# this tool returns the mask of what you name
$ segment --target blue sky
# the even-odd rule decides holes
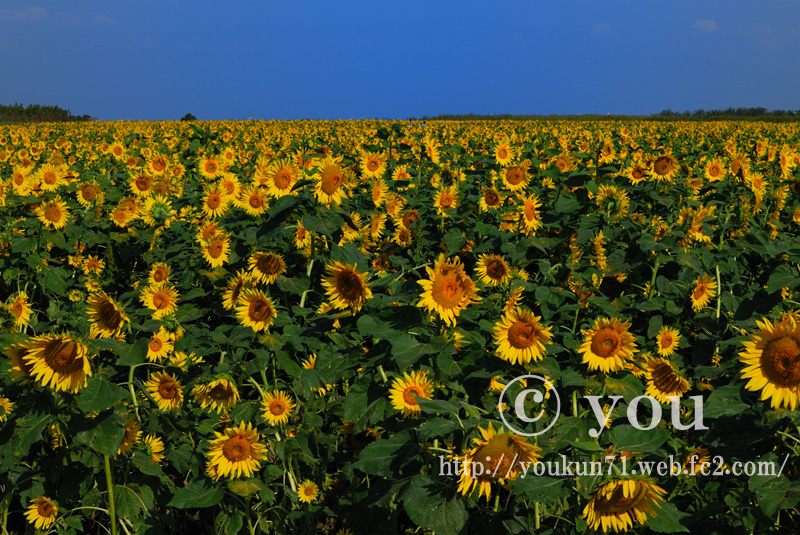
[[[760,106],[770,109],[800,109],[800,3],[796,0],[730,1],[614,1],[464,1],[410,0],[254,2],[193,2],[27,1],[0,1],[0,103],[51,104],[103,119],[170,120],[191,113],[202,119],[316,119],[401,118],[449,113],[510,114],[647,114],[661,111]]]

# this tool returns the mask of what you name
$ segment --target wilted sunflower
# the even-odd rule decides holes
[[[657,351],[660,356],[669,356],[675,353],[679,346],[681,337],[680,333],[677,329],[665,326],[662,326],[657,335],[656,344],[657,342]]]
[[[426,308],[430,314],[436,312],[448,326],[455,326],[457,316],[471,303],[479,301],[480,297],[476,295],[475,285],[471,278],[464,273],[463,266],[457,256],[453,262],[448,261],[442,253],[437,260],[433,269],[426,266],[429,279],[417,281],[424,289],[418,306]]]
[[[255,252],[248,260],[251,275],[258,280],[266,284],[271,284],[275,282],[279,276],[286,272],[286,265],[283,257],[279,254],[268,252]]]
[[[479,277],[480,281],[490,286],[496,286],[507,283],[510,279],[511,271],[508,265],[505,261],[502,256],[494,254],[480,254],[475,270]]]
[[[78,341],[65,334],[57,335],[41,335],[30,340],[25,347],[26,351],[22,357],[25,364],[29,367],[31,375],[44,386],[48,386],[56,391],[68,390],[74,393],[86,386],[87,378],[92,374],[86,346]]]
[[[70,215],[67,203],[61,200],[59,196],[53,199],[42,203],[36,210],[38,219],[43,223],[46,228],[51,228],[60,229],[65,227],[69,219]]]
[[[578,351],[583,354],[582,362],[588,364],[589,370],[599,370],[605,373],[624,369],[626,359],[630,359],[637,350],[635,338],[628,330],[630,326],[630,322],[614,317],[610,319],[598,318],[591,329],[581,331],[584,341]]]
[[[14,317],[14,328],[19,329],[29,324],[32,313],[32,308],[29,303],[27,293],[23,291],[19,291],[8,299],[5,305],[6,310]]]
[[[215,432],[216,438],[209,441],[210,447],[207,453],[209,461],[209,471],[214,474],[214,480],[224,476],[234,478],[242,476],[251,477],[261,466],[260,461],[266,457],[266,446],[259,442],[260,436],[250,423],[241,422],[238,427],[225,428],[224,433]]]
[[[785,407],[795,411],[800,399],[800,327],[792,316],[788,316],[788,320],[784,321],[757,320],[758,332],[749,335],[750,340],[743,342],[744,350],[739,353],[739,360],[746,366],[741,371],[742,379],[748,379],[745,389],[753,391],[761,390],[760,400],[764,401],[771,398],[771,408]]]
[[[158,319],[166,315],[171,314],[177,310],[177,303],[179,295],[176,289],[171,285],[163,283],[146,286],[140,296],[140,300],[144,306],[152,310],[152,314],[153,318]]]
[[[656,398],[661,403],[666,403],[670,402],[669,397],[674,396],[680,397],[689,390],[689,384],[687,380],[679,374],[668,360],[660,358],[651,358],[645,363],[647,381],[647,385],[646,395]]]
[[[338,206],[347,195],[345,189],[346,181],[345,170],[341,167],[342,163],[342,157],[325,156],[327,157],[319,159],[315,164],[316,174],[316,183],[314,187],[314,193],[318,202],[327,205],[334,205]]]
[[[235,383],[231,380],[225,377],[217,377],[207,384],[203,385],[196,385],[192,390],[191,394],[204,410],[208,407],[219,414],[227,414],[236,404],[240,398],[238,390]]]
[[[401,411],[403,416],[416,415],[420,413],[421,409],[418,404],[417,398],[431,399],[433,391],[433,382],[427,378],[427,371],[417,371],[409,373],[405,371],[403,379],[394,379],[390,392],[390,401],[394,409]]]
[[[265,293],[260,290],[254,289],[246,289],[241,292],[236,308],[236,315],[238,319],[243,326],[250,327],[256,332],[267,330],[277,316],[277,312],[271,300]]]
[[[704,275],[698,278],[692,291],[691,296],[692,307],[695,312],[702,310],[716,294],[717,283],[710,275]]]
[[[319,496],[319,488],[316,483],[315,483],[310,480],[304,480],[298,487],[297,493],[299,501],[306,503],[311,503],[317,500]]]
[[[157,464],[161,464],[165,456],[162,452],[166,449],[163,441],[160,437],[149,434],[144,437],[143,442],[147,456],[149,457],[151,461]]]
[[[162,325],[157,332],[154,333],[148,345],[148,351],[146,357],[149,362],[159,362],[173,351],[174,347],[174,341],[170,333],[166,331]]]
[[[55,503],[45,496],[40,496],[31,500],[31,505],[25,510],[25,516],[28,522],[34,525],[35,529],[47,531],[50,526],[54,523],[58,512],[58,508]]]
[[[503,485],[509,480],[515,480],[523,470],[522,467],[538,461],[540,448],[531,444],[522,436],[514,434],[506,434],[503,429],[496,433],[490,421],[486,429],[479,427],[481,438],[473,438],[474,447],[466,452],[458,485],[458,491],[465,496],[470,496],[478,487],[478,498],[485,496],[488,501],[491,496],[491,484],[494,480]]]
[[[267,392],[261,401],[262,409],[262,418],[272,425],[284,425],[288,423],[288,420],[295,405],[290,395],[280,390],[273,392]]]
[[[146,389],[157,403],[159,409],[163,411],[172,411],[180,408],[183,400],[183,393],[182,386],[175,377],[170,374],[163,372],[156,372],[151,375],[149,379],[145,384]]]
[[[544,344],[550,343],[552,336],[551,328],[542,326],[540,317],[536,316],[528,309],[516,307],[504,314],[502,319],[494,325],[494,340],[497,347],[496,356],[513,364],[525,364],[531,361],[541,360],[546,352]]]
[[[123,327],[130,321],[121,306],[104,292],[100,291],[89,295],[87,302],[88,306],[87,311],[90,322],[90,337],[95,338],[114,338],[119,336],[122,332]]]
[[[335,262],[326,266],[326,271],[322,281],[324,287],[332,305],[338,309],[351,309],[353,313],[358,312],[368,300],[372,298],[372,293],[366,281],[366,274],[358,272],[355,265],[339,262]]]
[[[610,529],[616,532],[626,531],[632,528],[634,523],[643,524],[647,522],[648,514],[651,518],[656,515],[655,508],[661,508],[665,491],[656,485],[644,479],[622,478],[611,481],[600,486],[593,497],[584,509],[582,516],[592,530],[597,530],[602,526],[604,533]]]

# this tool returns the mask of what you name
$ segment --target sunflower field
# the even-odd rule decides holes
[[[504,533],[793,533],[800,528],[800,301],[796,297],[800,280],[800,128],[796,123],[549,121],[402,122],[368,121],[86,123],[0,126],[0,489],[0,532],[13,533],[181,534],[186,533],[461,534]],[[535,391],[530,376],[544,379],[547,387]]]

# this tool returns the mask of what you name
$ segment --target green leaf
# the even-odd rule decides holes
[[[183,488],[177,489],[171,500],[166,506],[181,509],[212,507],[221,501],[224,495],[224,489],[216,487],[207,487],[203,481],[193,481]]]
[[[67,283],[62,273],[66,272],[62,269],[51,266],[45,266],[42,271],[43,277],[42,284],[44,289],[60,296],[64,296],[66,292]]]
[[[641,430],[636,428],[631,425],[622,425],[612,428],[609,437],[616,450],[622,450],[646,453],[657,450],[669,437],[670,433],[667,429],[657,428],[646,430]]]
[[[76,398],[76,402],[79,408],[85,413],[98,412],[111,407],[117,401],[126,396],[125,391],[116,385],[111,383],[103,376],[98,374],[88,379],[87,385]]]
[[[541,503],[550,503],[570,495],[570,490],[565,484],[565,479],[561,478],[554,478],[543,476],[537,476],[532,473],[533,465],[531,465],[525,475],[521,474],[514,484],[514,490],[525,495],[529,498]]]
[[[605,380],[608,393],[622,396],[625,402],[629,404],[632,399],[641,395],[644,393],[644,387],[641,381],[633,375],[626,375],[623,379],[618,379],[609,376]]]
[[[115,456],[122,442],[125,432],[124,427],[128,421],[122,416],[112,411],[108,411],[92,419],[87,419],[84,423],[85,428],[74,436],[77,443],[86,445],[102,455]]]
[[[245,480],[232,480],[228,482],[228,489],[239,496],[246,497],[253,495],[263,489],[263,484],[257,479],[252,478]]]
[[[17,420],[18,429],[15,433],[13,454],[16,456],[22,456],[28,453],[32,445],[42,438],[42,434],[47,426],[55,419],[51,414],[34,413],[30,413]]]
[[[431,414],[446,413],[456,415],[459,413],[460,407],[459,407],[448,401],[442,400],[433,400],[417,398],[417,403],[423,412]]]
[[[452,255],[460,251],[466,241],[462,231],[456,228],[452,228],[447,232],[443,238],[443,243],[447,248],[450,255]]]
[[[441,417],[436,417],[428,420],[418,428],[418,432],[420,439],[424,440],[433,439],[441,439],[449,435],[453,431],[459,427],[455,422]]]
[[[361,315],[357,321],[357,325],[359,333],[362,337],[372,337],[384,339],[387,339],[396,332],[390,325],[385,322],[376,319],[371,316],[365,315]]]
[[[796,271],[786,266],[781,265],[770,276],[768,280],[766,289],[768,293],[773,293],[785,287],[792,288],[796,286],[800,281],[800,277],[798,277]]]
[[[457,535],[463,528],[466,523],[468,516],[462,501],[455,496],[449,499],[435,492],[439,486],[428,476],[420,474],[413,477],[409,486],[405,492],[403,502],[406,512],[413,522],[422,527],[441,535]]]
[[[704,412],[703,414],[704,418],[716,418],[724,416],[738,415],[751,407],[749,405],[741,401],[740,386],[735,385],[728,385],[715,389],[705,401],[703,406]]]
[[[350,388],[344,402],[344,417],[345,421],[350,421],[357,420],[366,410],[368,403],[368,398],[367,393],[372,382],[372,378],[367,375],[363,375],[356,380]]]
[[[680,520],[690,515],[678,510],[676,504],[669,502],[661,502],[661,507],[654,510],[656,516],[648,517],[647,526],[654,531],[661,533],[675,533],[690,532],[688,528],[680,524]]]
[[[386,439],[380,439],[366,446],[359,456],[359,460],[353,464],[353,468],[357,468],[365,473],[387,477],[397,476],[402,468],[418,453],[420,448],[417,442],[411,439],[409,432],[405,431]]]
[[[153,476],[160,478],[165,477],[165,474],[159,465],[151,460],[143,451],[134,451],[131,458],[133,466],[143,474]]]
[[[406,333],[399,333],[391,337],[393,356],[400,369],[404,369],[412,365],[422,356],[432,351],[431,345],[421,343],[411,335]]]

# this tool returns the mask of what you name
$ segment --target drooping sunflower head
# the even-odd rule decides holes
[[[262,418],[272,425],[283,425],[287,424],[295,404],[290,395],[283,391],[279,390],[272,392],[267,392],[261,401],[262,409]]]
[[[582,363],[588,364],[590,370],[599,370],[606,373],[623,369],[626,360],[630,359],[637,350],[636,340],[628,330],[631,323],[615,317],[610,319],[598,318],[591,329],[581,331],[585,339],[579,350],[583,355]]]
[[[410,373],[405,372],[402,379],[394,379],[390,392],[390,401],[394,409],[401,411],[404,417],[418,414],[422,411],[417,401],[418,398],[427,399],[431,399],[433,391],[433,382],[429,380],[426,371],[415,371]]]
[[[119,336],[122,332],[123,327],[130,321],[121,306],[104,292],[101,291],[93,293],[89,296],[87,301],[88,307],[87,311],[90,321],[90,336],[97,338],[113,338]]]
[[[200,403],[202,410],[207,408],[220,414],[227,414],[236,404],[241,397],[235,383],[230,379],[226,377],[217,377],[210,382],[204,385],[196,385],[192,390],[192,395],[198,403]]]
[[[684,393],[688,391],[690,386],[688,382],[673,366],[668,360],[661,358],[650,358],[645,365],[647,370],[646,374],[648,387],[645,394],[654,397],[661,403],[667,403],[672,401],[668,398],[674,396],[681,397]]]
[[[164,441],[159,437],[154,435],[149,434],[145,436],[143,442],[146,453],[150,460],[157,464],[161,464],[165,456],[163,453],[165,449]]]
[[[43,495],[33,499],[25,512],[25,517],[30,524],[33,524],[35,529],[40,530],[46,530],[54,523],[59,511],[57,506],[53,501]]]
[[[68,390],[74,393],[86,386],[87,378],[92,375],[87,346],[65,334],[57,335],[42,335],[32,339],[26,344],[26,351],[22,357],[23,361],[36,381],[57,391]]]
[[[690,296],[693,310],[697,312],[704,308],[716,294],[717,283],[710,275],[704,275],[698,278]]]
[[[541,318],[533,314],[529,309],[515,307],[505,313],[503,317],[494,327],[494,338],[497,349],[496,353],[498,357],[513,364],[518,363],[522,364],[543,359],[546,352],[544,344],[550,343],[552,336],[551,327],[545,327],[540,323]]]
[[[597,530],[602,526],[604,533],[610,529],[616,532],[626,531],[632,528],[634,524],[645,524],[648,518],[656,515],[655,509],[661,508],[665,491],[656,485],[644,479],[622,478],[601,485],[585,508],[582,515],[591,529]]]
[[[502,256],[494,254],[481,254],[476,265],[476,272],[479,276],[480,281],[490,286],[496,286],[507,283],[510,279],[511,271],[508,265]]]
[[[542,227],[542,221],[538,209],[541,205],[540,201],[536,195],[532,194],[522,198],[518,207],[519,219],[523,233],[530,235],[534,233],[538,229]]]
[[[473,439],[474,447],[467,452],[464,461],[458,487],[458,491],[467,496],[472,494],[477,487],[479,491],[478,497],[485,496],[488,501],[491,494],[491,482],[496,481],[502,484],[507,480],[515,480],[522,471],[522,467],[538,461],[540,448],[528,442],[525,437],[514,434],[507,434],[502,431],[496,433],[490,421],[487,428],[478,427],[481,437]]]
[[[742,378],[748,380],[745,389],[753,391],[761,390],[760,400],[771,399],[771,408],[786,407],[794,411],[800,401],[800,326],[790,316],[787,322],[777,321],[773,322],[768,319],[756,321],[760,331],[750,334],[750,340],[743,342],[744,349],[739,355],[739,360],[746,366],[741,370]]]
[[[322,281],[331,304],[338,309],[345,309],[349,308],[354,312],[359,311],[366,302],[372,298],[372,293],[366,281],[366,274],[358,272],[355,265],[339,262],[335,262],[326,266],[326,273]]]
[[[436,312],[448,326],[455,326],[457,317],[469,304],[481,300],[476,291],[475,285],[470,277],[466,275],[458,257],[451,262],[442,254],[438,259],[433,269],[426,267],[430,279],[417,281],[424,288],[418,306],[426,308],[430,314]]]
[[[141,441],[142,432],[138,423],[133,418],[129,416],[126,424],[124,427],[124,433],[122,441],[118,449],[118,456],[132,451],[133,447]]]

